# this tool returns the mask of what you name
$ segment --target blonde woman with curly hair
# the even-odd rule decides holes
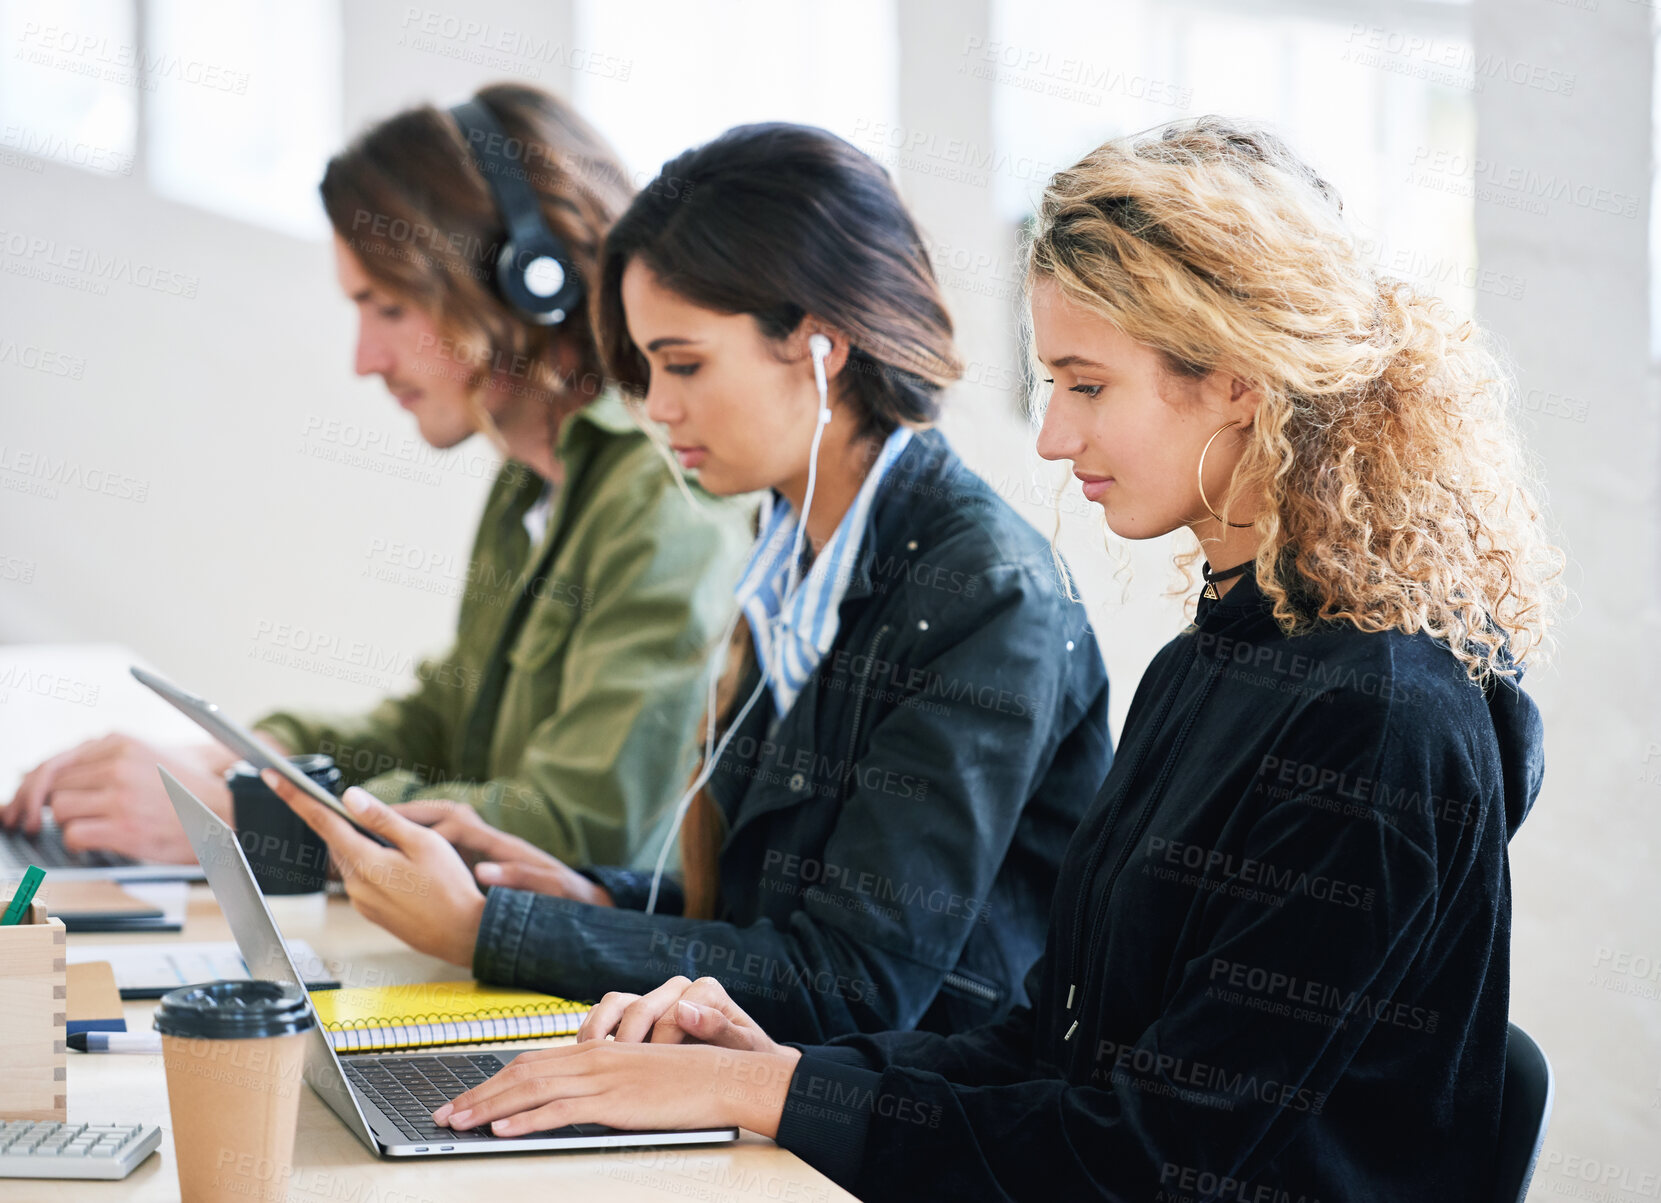
[[[1193,621],[1154,658],[1134,696],[1117,757],[1061,864],[1043,958],[1027,982],[1031,1006],[968,1034],[885,1033],[801,1049],[771,1041],[711,979],[674,981],[641,999],[607,997],[590,1017],[580,1043],[517,1065],[439,1111],[436,1119],[511,1133],[585,1120],[626,1126],[737,1123],[772,1136],[865,1198],[1473,1200],[1491,1193],[1508,1024],[1509,840],[1541,788],[1543,727],[1519,680],[1540,649],[1558,599],[1559,554],[1547,544],[1505,410],[1506,386],[1473,327],[1406,286],[1378,276],[1354,247],[1334,191],[1271,135],[1206,119],[1102,146],[1048,185],[1028,259],[1034,350],[1055,384],[1037,442],[1044,457],[1068,461],[1116,534],[1138,540],[1189,529],[1208,562]],[[597,1040],[620,1026],[645,1045]]]

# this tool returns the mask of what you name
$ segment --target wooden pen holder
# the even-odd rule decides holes
[[[61,919],[48,916],[44,903],[35,900],[22,923],[0,926],[0,1120],[66,1121],[66,931]],[[10,902],[0,898],[0,912]]]

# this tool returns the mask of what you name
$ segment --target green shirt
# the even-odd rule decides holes
[[[505,462],[490,492],[470,562],[455,644],[446,656],[421,663],[414,689],[359,716],[271,714],[256,725],[298,752],[333,755],[346,778],[389,802],[441,797],[470,803],[489,822],[575,864],[650,864],[659,849],[649,838],[688,782],[694,764],[710,666],[733,605],[732,593],[754,535],[751,499],[716,500],[691,485],[692,501],[615,393],[604,394],[564,421],[555,450],[565,470],[541,543],[533,552],[523,519],[544,488],[544,480],[517,461]]]

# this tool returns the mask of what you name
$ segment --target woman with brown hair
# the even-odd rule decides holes
[[[609,233],[598,278],[597,320],[606,357],[707,491],[723,496],[763,492],[760,534],[737,590],[741,664],[717,733],[710,731],[682,880],[605,864],[580,867],[534,891],[498,887],[480,899],[448,843],[354,793],[347,804],[397,848],[381,848],[291,790],[279,791],[330,843],[355,906],[417,947],[473,969],[479,979],[577,997],[654,988],[670,975],[716,974],[773,1028],[803,1040],[904,1026],[957,1032],[994,1019],[1025,1001],[1021,982],[1038,951],[1060,855],[1109,762],[1106,671],[1082,605],[1067,595],[1044,539],[962,462],[933,424],[943,388],[959,373],[951,326],[920,235],[882,168],[842,139],[808,126],[741,126],[670,161]]]
[[[778,1044],[712,979],[600,1003],[576,1045],[533,1053],[435,1112],[435,1123],[515,1134],[583,1121],[638,1128],[736,1123],[774,1138],[865,1198],[1476,1200],[1491,1196],[1506,1051],[1510,906],[1507,843],[1539,794],[1542,723],[1519,678],[1537,657],[1560,597],[1561,555],[1548,543],[1507,405],[1508,386],[1474,326],[1406,285],[1377,275],[1349,237],[1335,192],[1272,136],[1208,118],[1104,145],[1048,184],[1028,258],[1034,349],[1054,385],[1037,441],[1041,455],[1067,461],[1116,534],[1140,540],[1187,528],[1207,562],[1193,621],[1154,658],[1135,695],[1115,760],[1059,871],[1044,956],[1027,982],[1031,1004],[976,1032],[861,1035],[806,1049]]]
[[[256,728],[286,752],[331,754],[348,781],[474,839],[491,824],[493,847],[539,848],[575,862],[629,863],[654,851],[648,841],[691,772],[706,680],[749,538],[750,507],[690,491],[605,377],[584,295],[594,289],[603,235],[633,197],[623,168],[599,134],[562,100],[531,86],[499,84],[448,111],[421,105],[376,124],[330,161],[319,190],[333,228],[338,282],[358,310],[357,374],[380,376],[430,446],[444,450],[482,432],[505,458],[487,499],[464,582],[455,642],[446,655],[420,664],[412,690],[359,715],[272,714]],[[115,735],[49,761],[26,779],[6,817],[29,826],[49,803],[71,847],[105,847],[157,859],[192,859],[154,768],[159,760],[229,818],[229,794],[221,775],[235,757],[215,744],[163,752]],[[455,804],[485,822],[460,823]]]

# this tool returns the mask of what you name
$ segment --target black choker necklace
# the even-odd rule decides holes
[[[1253,566],[1254,560],[1247,560],[1229,569],[1213,572],[1208,561],[1204,562],[1202,572],[1206,585],[1201,596],[1208,599],[1218,599],[1219,595],[1215,587],[1216,582],[1228,580],[1243,574]]]

